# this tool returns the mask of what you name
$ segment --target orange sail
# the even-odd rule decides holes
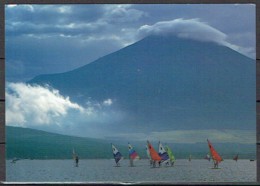
[[[222,158],[213,147],[210,141],[207,139],[209,148],[211,153],[212,159],[216,161],[217,162],[221,162],[223,159]]]
[[[148,140],[147,143],[150,154],[151,158],[153,161],[160,161],[161,159],[161,158],[156,151],[152,146]]]

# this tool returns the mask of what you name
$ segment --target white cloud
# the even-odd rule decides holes
[[[224,33],[214,28],[203,22],[202,22],[198,19],[189,19],[185,20],[180,18],[181,19],[176,19],[168,21],[161,21],[154,24],[150,26],[151,25],[144,25],[140,27],[138,31],[141,36],[152,35],[154,34],[159,35],[163,34],[164,35],[175,35],[179,37],[193,39],[203,41],[213,41],[221,44],[225,43],[225,41],[227,37]]]
[[[112,124],[121,120],[125,117],[123,113],[112,108],[113,101],[109,98],[100,103],[94,100],[90,100],[83,106],[72,102],[69,97],[65,97],[60,94],[58,90],[52,88],[47,86],[45,87],[37,85],[31,85],[23,83],[7,83],[6,90],[6,124],[9,126],[25,127],[39,129],[47,131],[76,136],[91,137],[97,137],[108,131]]]
[[[55,90],[50,90],[46,88],[39,86],[35,86],[27,85],[23,83],[8,83],[7,86],[6,98],[7,100],[7,109],[6,120],[7,124],[20,125],[22,126],[27,125],[50,125],[55,118],[61,117],[67,115],[69,110],[73,110],[83,112],[84,110],[82,107],[75,103],[72,103],[68,97],[66,98],[59,94],[59,91]]]
[[[109,106],[113,104],[112,98],[111,100],[110,98],[108,99],[103,101],[103,104],[107,106]]]
[[[138,21],[141,17],[146,16],[146,13],[142,11],[132,8],[132,5],[124,4],[126,5],[104,5],[104,7],[103,7],[105,11],[104,13],[104,17],[102,19],[112,23],[121,23]]]
[[[252,49],[249,50],[240,46],[235,45],[227,41],[228,37],[226,34],[204,22],[203,22],[198,19],[186,19],[178,18],[180,19],[176,19],[168,21],[161,21],[156,23],[152,25],[144,25],[139,28],[137,34],[139,38],[141,38],[150,35],[173,35],[182,38],[186,38],[200,41],[213,42],[226,46],[243,54],[252,57]]]

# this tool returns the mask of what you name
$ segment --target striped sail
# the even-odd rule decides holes
[[[140,159],[140,158],[137,153],[133,148],[131,144],[128,143],[129,154],[129,158],[133,160],[135,160]]]
[[[116,163],[117,163],[122,159],[122,155],[121,154],[116,147],[112,144],[111,143],[112,147],[113,155]]]

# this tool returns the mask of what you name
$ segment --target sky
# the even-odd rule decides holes
[[[115,113],[109,110],[113,105],[113,100],[109,99],[99,103],[90,102],[87,107],[72,102],[69,97],[65,97],[56,90],[49,87],[31,86],[24,83],[40,74],[46,74],[66,72],[90,63],[99,58],[131,44],[151,34],[171,34],[181,37],[204,41],[212,41],[229,47],[255,60],[255,6],[250,4],[244,5],[233,4],[227,5],[176,5],[172,4],[162,5],[116,5],[7,5],[5,14],[6,64],[6,125],[28,127],[61,133],[70,135],[75,134],[79,136],[98,137],[112,137],[113,133],[104,133],[98,124],[106,120],[121,120],[125,113]],[[200,142],[207,137],[208,132],[212,134],[214,140],[218,142],[232,142],[255,143],[255,131],[226,130],[225,132],[216,130],[190,131],[170,131],[160,132],[152,131],[148,134],[138,133],[125,134],[121,133],[117,136],[128,136],[139,140],[154,139],[166,139],[189,143]],[[194,136],[192,140],[184,136]],[[85,123],[94,123],[89,126]],[[86,133],[84,129],[88,129]]]

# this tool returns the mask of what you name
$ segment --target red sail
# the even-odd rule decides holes
[[[207,138],[209,148],[211,153],[212,159],[218,162],[221,162],[223,159],[221,157],[214,148],[209,140]]]
[[[156,161],[160,161],[161,159],[161,158],[156,151],[152,146],[149,141],[147,141],[148,147],[151,157],[152,160]]]

